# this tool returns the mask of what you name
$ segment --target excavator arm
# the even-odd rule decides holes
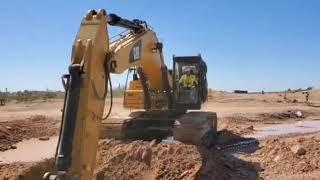
[[[109,51],[109,44],[107,31],[107,16],[104,10],[95,11],[91,10],[83,19],[78,33],[73,44],[71,62],[68,75],[64,75],[66,92],[62,121],[62,127],[60,133],[58,147],[56,154],[57,175],[45,174],[44,179],[48,179],[67,180],[72,179],[87,180],[92,179],[92,174],[95,162],[100,126],[100,122],[102,118],[107,90],[108,76],[108,72],[106,68],[106,57]]]

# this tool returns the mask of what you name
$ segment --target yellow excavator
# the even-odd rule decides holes
[[[56,154],[56,164],[57,174],[46,173],[43,179],[50,180],[88,180],[93,179],[93,174],[99,137],[103,134],[110,138],[127,139],[163,139],[167,137],[172,137],[176,140],[188,143],[197,144],[205,141],[205,136],[216,133],[216,122],[217,118],[215,113],[199,111],[202,105],[207,99],[207,81],[206,77],[207,67],[200,55],[194,56],[173,56],[173,70],[168,70],[164,61],[162,48],[163,48],[151,26],[144,21],[138,20],[128,20],[113,14],[107,14],[105,10],[90,10],[82,20],[78,33],[73,44],[69,74],[63,76],[62,81],[66,91],[62,117],[62,122]],[[113,128],[107,119],[110,114],[110,110],[104,117],[105,100],[109,97],[112,105],[112,88],[110,73],[121,74],[127,70],[133,72],[133,78],[124,94],[124,107],[137,110],[128,118],[123,119],[118,129]],[[108,37],[108,28],[113,26],[121,27],[127,30],[112,38]],[[192,76],[192,81],[185,76]],[[106,96],[109,90],[110,96]]]

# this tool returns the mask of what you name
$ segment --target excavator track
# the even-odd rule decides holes
[[[192,144],[199,144],[201,143],[209,146],[214,141],[214,137],[217,132],[217,117],[216,113],[212,112],[208,112],[196,111],[194,112],[189,112],[185,114],[176,120],[175,125],[173,132],[174,139],[185,143]]]
[[[102,123],[101,138],[112,138],[124,140],[154,140],[152,139],[162,140],[168,137],[173,136],[174,140],[189,144],[194,144],[207,143],[209,142],[203,142],[208,140],[207,136],[209,133],[212,138],[217,131],[217,118],[216,113],[210,112],[190,112],[181,114],[167,111],[166,112],[160,111],[153,111],[149,112],[145,111],[146,112],[135,112],[130,118],[118,119],[111,119]]]

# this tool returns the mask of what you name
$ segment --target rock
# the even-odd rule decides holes
[[[174,147],[173,146],[169,146],[168,152],[169,154],[173,154],[174,152]]]
[[[177,155],[181,154],[182,152],[182,148],[180,147],[178,147],[175,152]]]
[[[307,163],[304,161],[300,161],[302,162],[298,162],[296,165],[296,170],[299,171],[303,172],[307,166]]]
[[[251,125],[246,128],[246,129],[250,130],[254,130],[254,126],[252,125]]]
[[[234,165],[228,162],[225,162],[224,165],[226,167],[229,169],[233,169],[234,167]]]
[[[306,153],[306,149],[299,145],[294,145],[296,146],[291,147],[291,151],[295,154],[301,156],[301,155],[305,155]]]
[[[141,159],[148,165],[150,165],[152,156],[152,152],[151,149],[148,148],[144,150],[141,156]]]
[[[105,170],[103,170],[99,171],[96,175],[96,180],[104,180],[105,179],[104,174],[105,174]]]
[[[158,140],[154,139],[150,142],[149,146],[152,147],[158,146],[157,145],[157,141]]]
[[[11,145],[10,149],[17,149],[17,146],[13,145]]]
[[[306,140],[304,137],[300,137],[297,141],[297,142],[302,143]]]
[[[281,161],[281,156],[279,155],[277,156],[273,159],[273,161],[278,162],[280,159]]]
[[[187,164],[186,168],[188,169],[192,169],[195,165],[192,163],[188,163],[190,164]]]
[[[142,157],[142,155],[144,151],[144,149],[140,148],[133,150],[132,157],[132,158],[136,160],[140,160]]]
[[[7,130],[11,130],[13,128],[9,126],[6,126],[6,127]]]
[[[8,139],[8,135],[4,134],[0,134],[0,140],[7,139]]]
[[[161,151],[160,156],[167,156],[168,152],[169,151],[165,149]]]
[[[185,177],[189,172],[189,170],[185,171],[177,178],[180,179],[181,179]]]
[[[47,141],[51,138],[49,137],[40,137],[39,140],[42,141]]]
[[[141,156],[141,159],[144,160],[147,158],[148,154],[147,148],[146,150],[144,150]]]
[[[298,118],[302,118],[303,116],[303,115],[301,111],[296,111],[295,114]]]

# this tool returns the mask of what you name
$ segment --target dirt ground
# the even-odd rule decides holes
[[[286,94],[286,99],[284,99],[284,93],[256,94],[245,94],[247,95],[221,92],[216,92],[210,97],[209,102],[203,106],[203,110],[212,111],[217,112],[219,121],[218,124],[218,128],[223,129],[227,129],[241,134],[246,133],[253,127],[258,127],[267,126],[272,124],[291,123],[298,121],[296,120],[311,119],[319,119],[320,113],[318,106],[320,105],[320,91],[311,91],[311,98],[309,102],[305,104],[305,96],[300,92]],[[301,117],[296,115],[299,110],[302,115]]]
[[[42,115],[32,115],[23,120],[19,120],[5,121],[0,122],[0,151],[4,151],[10,149],[15,149],[16,147],[14,144],[23,140],[29,139],[32,138],[43,138],[53,136],[58,134],[58,130],[61,123],[57,120],[59,119],[48,118]]]
[[[174,141],[174,143],[138,141],[122,141],[111,139],[104,139],[99,142],[99,146],[95,174],[104,174],[106,179],[242,179],[317,179],[320,174],[320,158],[318,158],[320,151],[320,133],[315,132],[306,134],[290,134],[283,136],[271,137],[260,141],[260,145],[247,152],[243,152],[239,150],[229,151],[223,151],[216,148],[217,146],[209,148],[201,146],[189,145]],[[305,98],[302,92],[282,94],[237,94],[222,92],[216,92],[210,95],[209,102],[203,105],[203,110],[218,112],[218,127],[219,131],[217,142],[220,146],[236,143],[246,140],[246,136],[255,133],[256,129],[279,124],[288,124],[308,120],[320,120],[320,91],[311,91],[310,103],[305,103]],[[31,138],[48,137],[57,135],[61,116],[62,100],[56,100],[49,102],[18,103],[12,102],[0,108],[0,151],[14,149],[17,142]],[[41,179],[43,172],[54,170],[54,160],[50,159],[39,162],[18,162],[7,164],[0,162],[0,179]],[[128,116],[130,111],[122,108],[122,98],[116,98],[111,116],[116,118]],[[297,153],[292,150],[295,146],[299,146],[299,150],[303,149],[305,153]]]

